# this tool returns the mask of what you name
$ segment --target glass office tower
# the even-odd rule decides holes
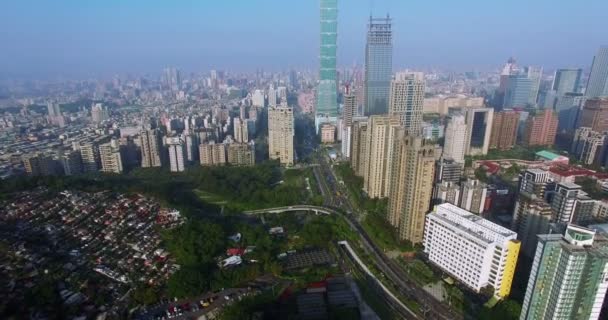
[[[392,39],[391,20],[388,14],[386,18],[374,18],[370,16],[368,28],[366,47],[365,66],[365,115],[371,115],[384,114],[388,113],[388,104],[390,85],[392,73]]]
[[[337,98],[336,70],[337,32],[337,0],[320,0],[320,59],[319,82],[317,95],[316,116],[316,125],[318,129],[320,123],[327,122],[336,122],[338,113]]]

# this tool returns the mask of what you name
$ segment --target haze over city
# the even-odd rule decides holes
[[[157,73],[164,65],[174,65],[188,71],[197,72],[211,68],[246,71],[262,67],[268,70],[284,70],[291,67],[312,68],[317,64],[318,29],[316,1],[306,0],[158,1],[99,1],[75,1],[7,0],[0,3],[0,77],[43,78],[62,76],[81,78],[95,75],[110,76],[117,73]],[[547,70],[564,66],[589,67],[589,57],[608,35],[605,20],[608,2],[601,0],[563,1],[485,1],[471,0],[457,1],[348,0],[339,3],[338,65],[343,66],[364,62],[365,30],[368,16],[372,13],[378,17],[389,13],[393,19],[395,55],[393,61],[397,69],[406,68],[423,69],[432,67],[462,71],[466,69],[491,70],[511,55],[530,64],[542,64]]]
[[[608,320],[608,50],[608,1],[268,0],[163,1],[157,0],[6,1],[0,4],[0,186],[0,319],[267,320]]]

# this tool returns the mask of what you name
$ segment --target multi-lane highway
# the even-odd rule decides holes
[[[357,212],[348,195],[348,191],[345,186],[339,183],[331,166],[322,154],[316,158],[320,166],[314,168],[317,169],[315,176],[325,198],[324,205],[338,210],[346,212],[345,216],[351,227],[357,230],[361,237],[363,246],[367,253],[372,257],[377,266],[390,282],[396,287],[400,294],[416,301],[422,307],[424,319],[463,319],[462,315],[436,299],[422,288],[416,284],[402,268],[397,265],[395,261],[387,257],[384,253],[372,240],[360,224],[359,220],[364,214]]]

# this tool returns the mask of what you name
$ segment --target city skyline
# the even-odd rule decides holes
[[[0,28],[15,31],[0,33],[0,41],[10,44],[0,55],[0,67],[5,77],[35,78],[40,77],[105,75],[126,72],[140,73],[155,72],[164,66],[171,65],[188,70],[197,71],[215,68],[233,70],[263,68],[270,70],[297,67],[314,68],[318,63],[318,1],[293,1],[287,6],[276,0],[222,4],[197,3],[133,2],[123,4],[113,1],[79,3],[70,1],[50,4],[33,0],[5,3],[0,11]],[[457,6],[431,3],[402,3],[392,0],[344,2],[339,5],[338,66],[364,63],[366,21],[371,13],[380,17],[389,13],[394,23],[394,69],[413,68],[489,69],[497,66],[509,56],[516,56],[522,63],[545,66],[545,70],[574,67],[590,68],[592,57],[608,34],[602,26],[601,12],[606,12],[608,4],[595,0],[549,6],[548,0],[527,4],[525,12],[513,3],[479,7],[479,1],[465,1]],[[580,11],[580,6],[585,6],[585,14],[572,14]],[[562,23],[564,19],[570,19],[573,23]],[[254,28],[248,21],[255,19]]]

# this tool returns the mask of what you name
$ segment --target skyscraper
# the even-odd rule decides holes
[[[534,80],[528,77],[527,74],[514,74],[508,76],[507,85],[504,99],[503,108],[524,107],[530,105],[530,97],[533,93],[533,88],[535,83]]]
[[[388,14],[386,18],[376,18],[370,17],[367,36],[365,62],[365,115],[387,114],[388,108],[389,90],[392,72],[392,39],[391,20]]]
[[[601,47],[598,51],[593,60],[592,64],[591,73],[590,73],[585,94],[589,98],[595,97],[608,96],[608,47]]]
[[[524,68],[524,72],[531,81],[530,93],[528,100],[528,105],[535,106],[537,101],[540,85],[541,80],[543,72],[543,67],[538,67],[528,66]]]
[[[398,229],[399,238],[407,240],[414,244],[422,243],[423,239],[423,233],[425,221],[425,216],[428,211],[432,197],[435,162],[435,145],[419,137],[407,136],[402,128],[394,142],[394,148],[393,157],[389,160],[394,163],[389,174],[389,180],[391,184],[388,207],[388,219],[391,224]]]
[[[608,286],[606,271],[608,267],[608,241],[604,236],[596,235],[594,231],[574,225],[569,225],[564,234],[548,234],[540,235],[524,299],[520,316],[520,320],[562,319],[599,319],[600,314]]]
[[[401,123],[410,134],[415,135],[419,135],[421,130],[425,88],[424,75],[419,72],[399,72],[391,82],[390,87],[389,110],[389,114],[399,116]]]
[[[466,152],[467,137],[469,136],[467,124],[463,115],[457,114],[452,117],[449,121],[445,133],[445,140],[443,152],[443,157],[445,158],[452,159],[460,164],[464,164],[464,159]]]
[[[517,133],[520,116],[518,112],[512,111],[502,111],[494,113],[494,116],[492,128],[492,133],[490,141],[490,148],[495,148],[501,150],[507,150],[512,148],[515,144],[517,136]]]
[[[552,90],[555,91],[557,96],[560,97],[567,93],[574,93],[579,92],[581,76],[582,76],[582,69],[558,69],[556,70],[552,86]]]
[[[317,93],[317,99],[315,123],[317,131],[321,122],[336,122],[338,113],[337,98],[336,63],[337,41],[337,16],[338,18],[337,0],[320,0],[320,59],[319,82]]]
[[[284,107],[271,107],[268,111],[268,133],[269,155],[270,159],[279,160],[282,166],[283,165],[289,166],[294,164],[295,157],[294,152],[294,117],[292,108]]]

